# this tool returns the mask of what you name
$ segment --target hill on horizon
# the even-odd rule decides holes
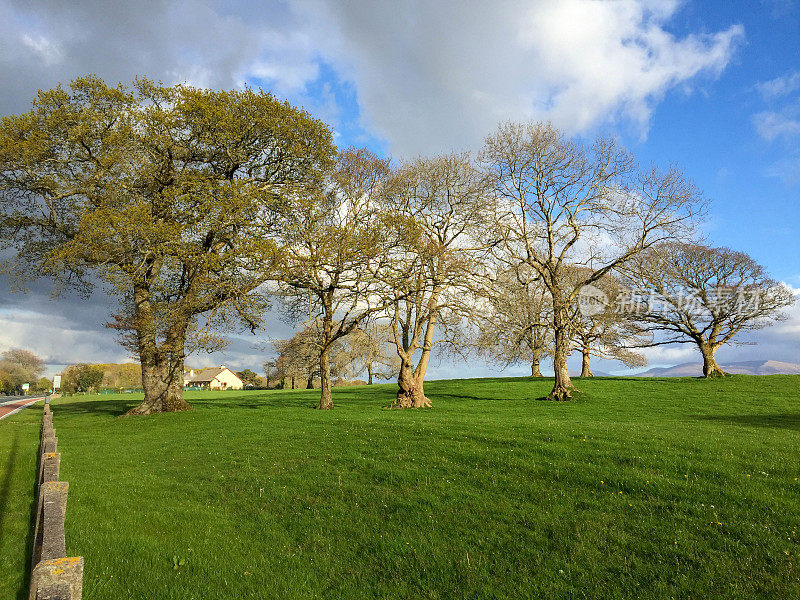
[[[800,374],[800,364],[771,360],[762,360],[760,361],[749,361],[725,363],[719,363],[722,370],[731,374],[756,375],[791,375]],[[656,367],[635,375],[637,377],[697,377],[702,375],[702,362],[689,362],[667,367]]]

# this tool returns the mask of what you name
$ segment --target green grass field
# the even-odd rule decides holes
[[[54,420],[62,456],[62,476],[70,485],[67,519],[68,554],[85,556],[85,599],[421,598],[800,598],[800,376],[748,377],[736,376],[721,381],[606,379],[575,381],[586,395],[570,404],[536,401],[552,386],[552,380],[491,379],[432,382],[425,387],[436,408],[425,411],[386,411],[394,386],[335,389],[335,411],[313,411],[316,392],[259,392],[187,393],[194,412],[119,419],[138,399],[131,396],[73,397],[54,402]],[[27,410],[0,422],[0,517],[2,521],[0,598],[24,598],[25,560],[40,410]]]

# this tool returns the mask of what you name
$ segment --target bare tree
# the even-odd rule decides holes
[[[454,342],[454,334],[462,318],[469,316],[475,305],[469,298],[473,287],[471,280],[476,266],[481,264],[484,251],[476,244],[478,231],[485,225],[487,217],[485,206],[486,182],[468,154],[453,154],[428,159],[420,158],[405,165],[396,172],[382,199],[397,240],[393,256],[393,278],[384,281],[383,297],[392,308],[389,312],[390,325],[396,350],[401,362],[398,380],[398,391],[393,406],[397,408],[431,407],[431,402],[424,394],[424,381],[434,344],[438,341],[453,341],[451,347],[457,351],[465,351],[466,347]]]
[[[540,361],[551,353],[552,343],[550,309],[550,302],[546,288],[530,269],[523,266],[512,271],[501,272],[492,278],[484,289],[482,307],[478,325],[479,333],[476,341],[480,354],[505,366],[520,363],[531,364],[531,377],[541,377]]]
[[[398,374],[400,367],[400,361],[393,347],[388,346],[392,341],[391,329],[386,323],[374,322],[367,322],[342,339],[342,347],[333,362],[338,364],[338,371],[353,376],[366,372],[368,377],[367,385],[372,385],[375,377],[382,379],[390,379]]]
[[[322,342],[319,330],[312,327],[306,327],[291,338],[286,340],[276,340],[272,343],[279,356],[276,361],[279,365],[284,377],[290,377],[292,382],[292,389],[295,389],[295,379],[299,377],[306,379],[308,389],[313,388],[313,379],[319,375],[320,363],[319,359]]]
[[[551,300],[555,383],[548,399],[570,400],[573,387],[567,368],[567,356],[571,348],[569,313],[582,287],[594,283],[613,269],[629,261],[644,249],[663,240],[686,234],[702,207],[700,195],[674,166],[663,172],[655,168],[645,171],[638,169],[634,159],[611,139],[598,139],[588,147],[569,139],[550,124],[521,124],[507,123],[500,126],[497,132],[487,138],[482,155],[483,163],[493,185],[496,227],[494,232],[496,256],[510,268],[526,265],[536,272],[547,289]],[[573,266],[587,267],[586,275],[565,286],[564,271]]]
[[[589,363],[592,356],[600,358],[617,360],[629,367],[646,366],[647,357],[631,348],[640,347],[652,338],[636,319],[619,309],[628,291],[615,276],[607,274],[590,286],[584,287],[573,310],[572,325],[572,339],[576,350],[580,352],[582,357],[582,368],[580,377],[593,377]],[[584,269],[578,269],[575,275],[579,278],[585,277]]]
[[[348,150],[339,155],[335,169],[330,175],[327,188],[297,198],[280,209],[278,228],[283,248],[282,261],[279,270],[279,286],[292,314],[298,319],[304,317],[320,329],[319,368],[321,383],[320,409],[333,409],[331,389],[331,351],[335,342],[351,332],[373,315],[385,309],[386,305],[378,293],[380,286],[378,274],[384,269],[389,259],[388,240],[375,198],[381,192],[389,172],[388,161],[382,160],[366,150]]]
[[[715,360],[715,352],[725,343],[735,343],[734,338],[739,332],[760,329],[787,317],[780,310],[794,304],[795,299],[791,290],[786,286],[769,278],[763,267],[746,254],[725,248],[717,248],[696,244],[669,242],[652,247],[625,270],[630,284],[638,292],[628,306],[651,332],[660,334],[660,338],[649,345],[660,345],[676,343],[695,343],[703,356],[703,375],[708,378],[725,375]]]

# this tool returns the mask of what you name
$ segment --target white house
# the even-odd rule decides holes
[[[223,365],[219,367],[212,367],[199,370],[191,370],[184,374],[184,386],[197,387],[214,390],[224,390],[228,389],[237,390],[243,389],[243,381],[232,371]]]

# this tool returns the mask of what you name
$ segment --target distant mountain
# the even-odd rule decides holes
[[[719,364],[723,371],[733,374],[758,375],[800,374],[800,364],[771,360],[764,361],[750,361]],[[670,367],[655,367],[634,376],[640,377],[698,377],[702,375],[702,363],[684,363]]]
[[[607,372],[592,370],[593,376],[598,377],[613,377],[615,376]],[[570,377],[580,377],[580,370],[578,370],[569,373]]]

